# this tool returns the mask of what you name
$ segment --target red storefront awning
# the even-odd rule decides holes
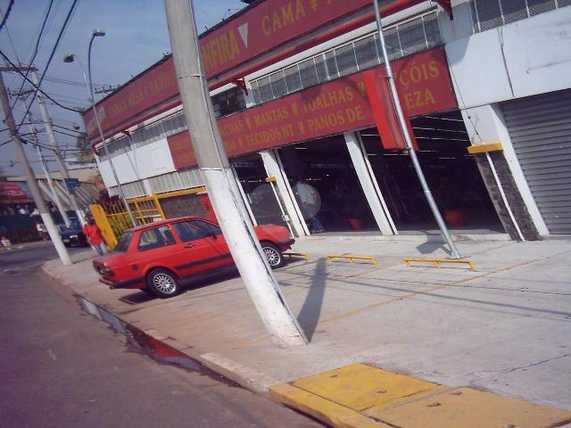
[[[199,40],[210,89],[217,88],[283,59],[374,21],[372,0],[265,0],[245,9],[202,35]],[[129,82],[121,88],[98,103],[97,107],[105,135],[109,136],[180,104],[176,79],[172,57],[167,57]],[[381,6],[382,15],[387,16],[421,3],[426,0],[395,0],[383,2]],[[97,132],[93,120],[93,113],[91,109],[82,114],[89,137],[95,142]],[[450,1],[438,0],[438,4],[450,11]]]

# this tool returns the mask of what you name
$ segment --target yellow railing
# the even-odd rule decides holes
[[[106,203],[105,206],[98,204],[91,204],[90,209],[96,223],[102,232],[107,244],[111,249],[116,246],[120,235],[126,230],[132,228],[132,224],[125,206],[122,201],[115,201],[110,203]],[[161,204],[161,200],[170,198],[206,192],[206,188],[203,186],[193,188],[155,194],[148,196],[127,199],[127,202],[135,219],[136,225],[138,226],[162,220],[167,218]]]

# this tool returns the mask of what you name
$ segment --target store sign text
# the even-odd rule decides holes
[[[304,141],[372,126],[375,122],[364,81],[364,73],[371,72],[375,73],[377,79],[385,79],[384,66],[379,66],[364,72],[358,73],[310,88],[218,120],[220,132],[229,156],[235,156],[292,143]],[[392,62],[399,93],[406,115],[410,117],[453,109],[457,107],[457,102],[452,88],[447,65],[443,49],[437,48]],[[169,146],[177,168],[189,167],[196,164],[190,143],[189,133],[185,132],[169,138]]]

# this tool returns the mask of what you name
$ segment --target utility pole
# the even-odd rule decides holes
[[[410,135],[394,79],[394,75],[387,51],[384,35],[382,27],[380,10],[378,0],[373,0],[377,27],[381,44],[385,68],[393,102],[397,113],[401,130],[405,140],[406,147],[428,203],[441,232],[450,249],[452,257],[456,259],[462,258],[455,244],[452,239],[426,180],[415,150],[412,143],[412,139]]]
[[[32,137],[36,144],[36,148],[39,159],[51,193],[52,194],[52,198],[61,215],[66,227],[69,227],[71,224],[66,212],[65,208],[56,190],[50,173],[37,137],[37,132],[33,125],[30,125],[29,128],[32,133]],[[30,117],[31,120],[31,114]]]
[[[216,122],[200,57],[197,32],[192,2],[188,0],[165,0],[169,31],[179,90],[182,100],[194,151],[217,217],[227,243],[250,297],[273,340],[282,346],[305,345],[307,339],[285,302],[278,284],[262,253],[259,243],[249,219],[245,215],[240,204],[240,196],[233,181],[233,176]]]
[[[63,243],[58,230],[41,195],[36,179],[35,175],[29,163],[13,117],[9,99],[3,79],[2,71],[8,71],[4,68],[0,68],[0,101],[4,110],[6,126],[9,128],[11,136],[15,144],[19,160],[22,164],[25,171],[27,183],[42,220],[46,227],[49,235],[63,265],[71,265],[72,263],[66,248]]]
[[[53,128],[51,119],[49,115],[43,94],[38,92],[38,102],[42,117],[43,124],[47,134],[49,143],[54,148],[54,152],[62,175],[66,180],[70,178],[69,172],[60,151]],[[73,210],[75,211],[81,224],[85,224],[83,213],[79,207],[73,190],[68,189],[70,199]],[[35,68],[31,68],[31,77],[34,84],[38,87],[39,79]],[[68,225],[69,220],[65,222]]]

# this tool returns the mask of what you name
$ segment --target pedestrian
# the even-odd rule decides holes
[[[103,255],[107,253],[107,248],[101,231],[95,222],[93,217],[89,217],[85,226],[83,226],[83,231],[89,243],[93,249],[99,256]]]
[[[36,224],[36,230],[41,240],[45,240],[44,241],[49,239],[49,235],[46,227],[42,221],[40,220],[38,220]]]

